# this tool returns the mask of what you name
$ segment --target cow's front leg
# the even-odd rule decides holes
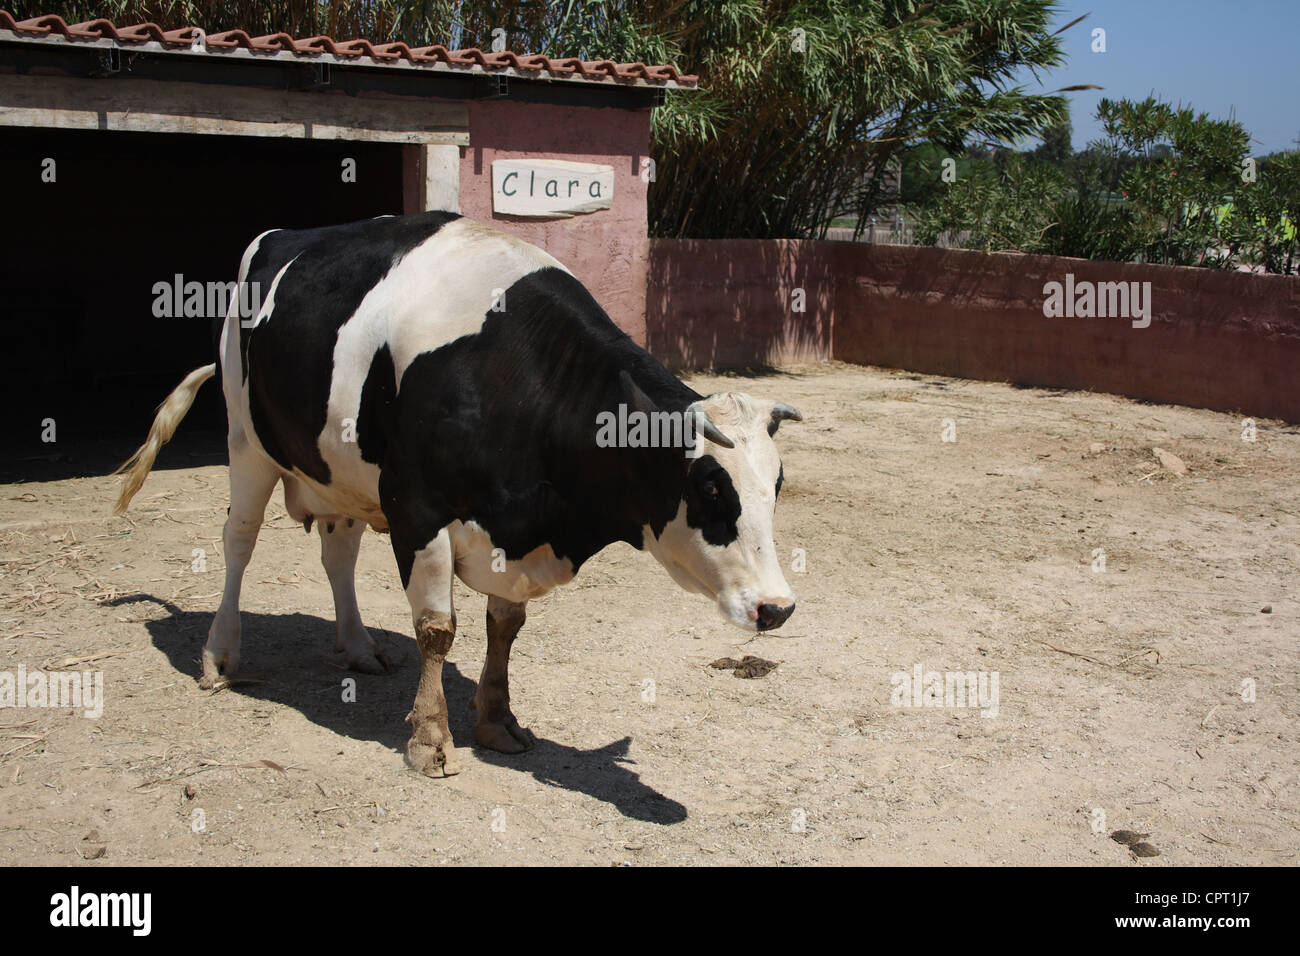
[[[478,720],[475,730],[475,739],[481,746],[507,753],[518,753],[531,748],[536,742],[531,732],[519,725],[509,706],[508,670],[510,649],[526,618],[526,602],[515,603],[495,596],[489,596],[486,619],[488,641],[485,661],[474,700]]]
[[[460,769],[448,722],[448,712],[442,684],[442,666],[453,643],[455,632],[455,617],[452,599],[453,556],[449,535],[445,527],[429,544],[414,553],[406,594],[411,607],[416,637],[421,656],[421,672],[414,705],[406,720],[412,724],[412,736],[407,746],[406,761],[414,769],[433,777],[455,775]]]

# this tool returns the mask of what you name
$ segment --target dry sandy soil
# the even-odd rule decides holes
[[[211,694],[197,688],[198,657],[221,586],[220,530],[227,498],[224,467],[190,467],[174,447],[125,518],[108,517],[116,479],[98,476],[0,486],[0,670],[62,666],[70,657],[104,673],[105,711],[94,721],[67,709],[0,709],[0,862],[32,864],[247,863],[910,864],[1290,864],[1300,855],[1297,722],[1300,429],[1261,420],[1256,443],[1243,442],[1240,416],[1093,396],[826,364],[751,378],[695,376],[697,390],[745,390],[800,405],[807,422],[781,428],[786,483],[777,511],[777,547],[806,550],[806,572],[790,574],[800,607],[782,631],[755,637],[730,628],[704,600],[678,591],[650,557],[617,545],[591,562],[573,585],[534,603],[512,661],[514,710],[540,739],[535,750],[512,758],[472,747],[469,702],[484,652],[484,598],[458,585],[460,632],[445,673],[454,734],[467,766],[458,777],[431,781],[406,769],[401,758],[419,659],[386,537],[367,534],[357,575],[363,615],[393,665],[387,676],[349,675],[335,658],[332,603],[317,548],[274,499],[243,592],[243,676],[257,680]],[[892,707],[892,674],[923,670],[998,673],[998,716],[967,707]],[[747,681],[708,663],[746,653],[780,662],[769,675]],[[1144,832],[1161,855],[1139,860],[1105,833],[1120,828]],[[1152,456],[1158,445],[1187,464],[1177,476]],[[207,573],[193,571],[193,548],[206,550]],[[345,678],[356,677],[356,703],[342,701]],[[954,423],[956,442],[941,441],[944,418]],[[1105,549],[1105,572],[1093,571],[1096,548]]]

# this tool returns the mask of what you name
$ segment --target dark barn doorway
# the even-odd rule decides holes
[[[210,318],[154,316],[157,282],[232,282],[246,244],[266,229],[313,227],[402,212],[402,147],[398,144],[72,130],[0,129],[0,176],[6,185],[0,256],[0,371],[9,397],[0,447],[0,480],[47,479],[104,472],[144,440],[156,407],[189,370],[214,360]],[[159,467],[193,465],[197,454],[207,461],[224,461],[224,413],[219,382],[205,384],[169,456],[165,449]],[[355,160],[355,182],[344,181],[345,160]],[[42,441],[48,419],[54,420],[56,442]],[[49,165],[53,159],[54,182],[44,182]]]

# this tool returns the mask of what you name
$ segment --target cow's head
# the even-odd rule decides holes
[[[726,619],[745,629],[763,631],[780,627],[794,611],[795,598],[781,570],[773,539],[774,509],[783,479],[783,467],[773,438],[782,420],[802,421],[800,413],[789,405],[758,399],[743,393],[717,393],[691,405],[687,410],[696,423],[694,458],[688,458],[684,489],[676,513],[658,535],[646,532],[645,545],[682,588],[713,598]]]

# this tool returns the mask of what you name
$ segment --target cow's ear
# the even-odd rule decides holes
[[[641,412],[648,416],[659,411],[659,407],[635,382],[631,376],[625,369],[619,372],[620,384],[631,408]]]
[[[770,436],[775,434],[782,420],[803,421],[803,416],[795,407],[779,402],[774,402],[772,407],[770,420],[767,427]]]

